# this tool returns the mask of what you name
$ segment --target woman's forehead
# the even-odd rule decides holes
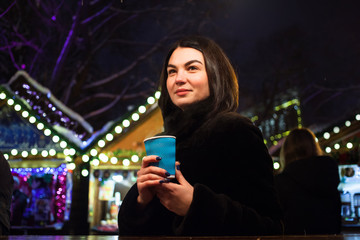
[[[179,47],[175,49],[171,55],[168,62],[168,65],[175,65],[184,64],[190,61],[195,60],[196,60],[204,64],[204,57],[201,51],[198,50],[193,48],[185,47]]]

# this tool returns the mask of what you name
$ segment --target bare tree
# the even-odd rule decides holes
[[[6,83],[17,70],[23,69],[29,73],[31,77],[46,87],[65,104],[81,115],[97,129],[110,120],[119,117],[133,106],[144,103],[145,97],[155,92],[163,54],[168,44],[181,35],[198,32],[199,28],[209,21],[211,10],[214,6],[206,1],[157,1],[117,1],[113,0],[101,1],[96,0],[60,1],[56,0],[42,1],[15,1],[9,2],[2,2],[0,6],[0,68],[4,74],[0,78],[1,83]]]

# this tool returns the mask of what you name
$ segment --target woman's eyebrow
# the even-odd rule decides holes
[[[203,64],[201,61],[197,60],[191,60],[187,62],[186,61],[185,66],[188,66],[196,62],[196,63],[200,63],[202,66]],[[176,68],[176,66],[172,64],[168,64],[167,68]]]
[[[201,61],[197,60],[191,60],[189,61],[186,63],[185,62],[185,66],[191,65],[193,63],[200,63],[202,66],[203,64]]]

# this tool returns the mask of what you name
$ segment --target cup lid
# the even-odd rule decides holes
[[[160,138],[172,138],[176,139],[176,137],[171,135],[158,135],[160,136],[155,136],[144,139],[144,142],[150,140]]]

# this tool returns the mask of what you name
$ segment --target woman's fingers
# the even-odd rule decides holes
[[[137,174],[138,176],[139,177],[146,174],[153,173],[151,174],[156,174],[160,176],[165,178],[169,176],[170,174],[165,170],[156,166],[152,166],[151,163],[156,163],[162,160],[161,159],[161,158],[155,155],[148,155],[150,156],[145,156],[142,161],[142,166],[140,170],[139,170]]]
[[[165,178],[169,176],[170,174],[165,170],[161,168],[153,166],[148,166],[150,167],[142,168],[140,169],[137,174],[138,178],[144,175],[150,174],[154,174],[159,176],[163,178]]]
[[[161,157],[153,155],[151,155],[143,157],[142,162],[142,167],[144,168],[148,167],[151,163],[156,163],[160,161],[161,161]]]
[[[159,183],[160,180],[164,178],[163,177],[156,174],[147,174],[143,175],[139,177],[138,176],[137,182],[141,184],[147,182],[151,184],[152,186],[153,184],[153,182]]]

